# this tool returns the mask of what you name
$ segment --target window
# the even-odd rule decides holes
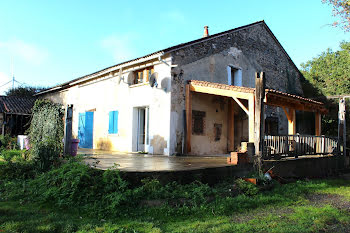
[[[205,124],[204,120],[206,113],[202,111],[197,111],[193,110],[192,113],[192,134],[197,135],[204,135],[204,132]]]
[[[227,66],[228,82],[229,85],[240,86],[242,86],[242,70],[238,68],[231,66]]]
[[[134,76],[135,76],[133,84],[137,84],[141,83],[148,82],[150,77],[154,72],[154,68],[153,66],[151,67],[147,67],[147,68],[135,71],[134,72]]]
[[[118,132],[118,111],[110,111],[109,114],[109,128],[108,133],[111,134],[117,134]]]

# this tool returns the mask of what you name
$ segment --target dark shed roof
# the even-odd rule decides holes
[[[36,98],[27,97],[7,96],[0,96],[0,112],[3,113],[24,115],[22,114],[28,115],[32,113],[32,108],[36,99]]]

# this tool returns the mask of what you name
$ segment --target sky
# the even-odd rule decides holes
[[[0,0],[0,95],[12,85],[1,86],[12,79],[12,72],[17,81],[23,85],[49,87],[86,75],[115,64],[138,57],[175,45],[197,39],[202,37],[205,24],[209,26],[209,35],[252,23],[257,21],[264,20],[297,66],[319,55],[328,48],[338,50],[340,41],[350,41],[350,34],[331,26],[335,19],[332,15],[332,7],[326,4],[322,4],[321,0],[256,0],[242,1],[235,0],[219,1],[207,0],[195,1],[184,0],[170,1],[128,1],[56,0]]]

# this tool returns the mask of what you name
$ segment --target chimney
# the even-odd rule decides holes
[[[209,35],[208,29],[209,27],[208,26],[204,26],[204,31],[203,38],[206,37],[210,36]]]

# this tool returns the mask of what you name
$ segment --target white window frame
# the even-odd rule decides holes
[[[239,67],[237,67],[232,65],[228,65],[227,68],[228,85],[241,86],[243,86],[242,81],[242,69]],[[232,72],[234,69],[234,75],[232,78]],[[233,78],[233,82],[232,84],[232,80]]]

